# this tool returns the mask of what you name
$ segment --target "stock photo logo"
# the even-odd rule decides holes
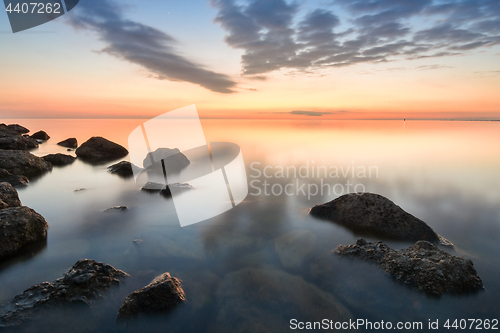
[[[79,0],[38,0],[34,1],[4,0],[6,10],[13,33],[19,32],[25,30],[41,25],[64,15],[74,8],[79,2]]]
[[[248,194],[248,186],[244,160],[239,146],[233,143],[225,142],[207,142],[200,121],[195,105],[185,107],[171,111],[149,120],[139,126],[130,133],[128,140],[130,157],[135,181],[146,190],[160,191],[162,195],[172,198],[181,227],[204,221],[221,214],[235,207],[245,199]]]

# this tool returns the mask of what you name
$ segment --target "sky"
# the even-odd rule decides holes
[[[338,119],[500,119],[500,0],[331,0],[309,1],[267,0],[141,0],[81,0],[72,11],[50,22],[22,32],[12,33],[6,12],[0,15],[0,118],[149,118],[194,103],[203,118]]]

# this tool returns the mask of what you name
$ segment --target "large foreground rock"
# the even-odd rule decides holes
[[[38,143],[33,139],[29,137],[25,137],[19,134],[16,135],[0,137],[0,149],[13,150],[24,150],[33,149],[38,147]]]
[[[148,153],[148,154],[144,160],[143,163],[144,168],[147,168],[163,160],[166,172],[177,172],[189,165],[190,163],[189,159],[177,148],[169,149],[171,148],[159,148],[152,152]]]
[[[29,180],[26,176],[20,175],[13,175],[9,172],[6,170],[2,168],[0,168],[0,182],[7,182],[11,184],[13,186],[27,185],[29,184]]]
[[[119,310],[117,320],[128,320],[142,315],[167,314],[179,305],[186,302],[186,297],[181,285],[181,281],[172,276],[168,273],[164,273],[154,279],[150,284],[128,295]]]
[[[128,150],[122,146],[101,137],[92,137],[87,141],[80,146],[75,152],[77,156],[83,160],[93,163],[103,162],[118,159],[128,155]]]
[[[0,150],[0,168],[7,170],[10,174],[15,175],[23,175],[29,178],[41,175],[51,170],[52,170],[52,165],[44,160],[26,151],[14,150]]]
[[[42,216],[32,209],[24,206],[22,207],[11,207],[0,210],[0,260],[5,259],[17,253],[30,244],[36,243],[46,239],[48,224]]]
[[[21,202],[18,196],[17,192],[10,183],[6,182],[1,182],[0,185],[0,209],[2,209],[12,207],[19,207],[21,206]]]
[[[20,125],[16,124],[11,124],[6,126],[8,129],[16,132],[20,134],[25,134],[30,132],[30,130]],[[4,125],[3,123],[2,125]]]
[[[406,212],[390,200],[380,195],[371,193],[353,193],[344,195],[336,199],[324,204],[314,206],[310,211],[310,215],[320,218],[329,220],[344,226],[354,231],[383,238],[410,241],[425,240],[434,243],[440,242],[443,245],[453,245],[449,241],[441,237],[430,227],[423,221]]]
[[[237,333],[248,332],[290,332],[290,320],[295,317],[301,321],[320,321],[326,318],[335,322],[340,321],[348,321],[353,316],[343,305],[338,302],[334,296],[321,290],[316,286],[305,281],[302,277],[289,274],[278,270],[251,268],[245,268],[238,271],[228,273],[224,278],[217,292],[219,308],[215,323],[209,332],[233,332]]]
[[[42,157],[44,160],[50,163],[54,166],[64,166],[72,163],[77,159],[74,157],[69,155],[58,153],[56,154],[50,154]]]
[[[368,261],[377,264],[394,279],[411,287],[439,297],[442,293],[463,294],[475,292],[484,288],[481,280],[473,266],[473,262],[469,259],[451,255],[439,249],[433,244],[427,241],[418,241],[415,246],[400,250],[391,249],[381,242],[369,243],[359,238],[355,244],[347,246],[340,245],[335,252],[341,256]]]
[[[69,138],[58,143],[56,144],[67,148],[77,148],[78,146],[77,139],[75,138]]]
[[[102,296],[102,293],[108,290],[113,286],[117,285],[125,278],[130,275],[107,264],[87,259],[82,259],[77,262],[64,276],[50,283],[46,282],[33,286],[14,298],[11,302],[3,306],[0,316],[0,325],[9,326],[16,326],[27,320],[39,318],[50,312],[52,307],[59,306],[63,307],[73,304],[80,304],[90,306],[93,300]]]

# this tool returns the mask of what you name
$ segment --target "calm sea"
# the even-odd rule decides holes
[[[108,164],[93,166],[77,160],[70,166],[59,168],[31,182],[28,187],[18,189],[22,203],[41,213],[50,224],[47,243],[22,257],[0,264],[0,303],[6,302],[32,285],[58,278],[82,257],[108,263],[131,274],[131,278],[110,296],[95,302],[90,327],[88,314],[77,311],[39,323],[25,326],[24,331],[75,331],[75,327],[102,332],[113,331],[116,313],[125,296],[149,283],[155,276],[167,271],[183,280],[187,295],[198,307],[192,331],[209,330],[218,313],[218,303],[214,291],[227,273],[247,267],[282,270],[298,276],[332,294],[358,318],[376,321],[422,321],[426,327],[428,320],[500,318],[500,174],[500,122],[415,121],[351,121],[201,120],[207,141],[224,141],[237,143],[241,148],[250,185],[248,198],[234,209],[204,222],[181,228],[171,200],[139,191],[142,184],[107,173]],[[340,259],[328,252],[342,244],[352,244],[359,236],[333,223],[317,220],[308,215],[308,208],[356,190],[378,193],[389,198],[408,212],[425,221],[438,233],[454,243],[456,248],[448,252],[472,258],[485,287],[484,291],[473,295],[432,298],[395,283],[378,268],[369,264]],[[23,125],[32,131],[45,130],[52,138],[32,153],[39,156],[57,152],[73,154],[55,143],[75,136],[80,144],[92,136],[102,136],[127,147],[127,138],[131,131],[145,121],[140,119],[32,119],[6,120]],[[292,265],[284,264],[276,249],[276,239],[292,231],[301,231],[311,236],[298,263]],[[115,205],[127,205],[130,210],[102,212]],[[413,244],[401,242],[386,242],[392,247],[403,248]],[[204,209],[204,202],[192,202],[192,210]]]

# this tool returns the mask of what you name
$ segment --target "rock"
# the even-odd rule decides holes
[[[84,191],[87,189],[85,188],[77,188],[79,189],[75,189],[74,192],[77,192]]]
[[[30,132],[30,130],[20,125],[16,124],[11,124],[6,126],[9,130],[14,131],[20,134],[25,134]]]
[[[451,243],[437,234],[434,230],[421,220],[408,213],[388,199],[378,194],[366,193],[350,193],[342,196],[334,200],[324,204],[314,206],[310,211],[310,215],[320,218],[329,220],[344,226],[354,231],[383,238],[410,241],[426,240],[435,243],[441,242],[444,245],[452,245]]]
[[[17,253],[26,246],[46,239],[48,224],[43,217],[32,209],[24,206],[20,207],[13,207],[0,210],[0,260],[4,259]]]
[[[182,288],[181,281],[172,276],[168,273],[164,273],[157,277],[148,285],[128,295],[119,310],[117,320],[128,320],[142,315],[167,314],[180,305],[186,302],[185,294]]]
[[[6,182],[1,182],[0,185],[0,208],[2,209],[12,207],[19,207],[21,206],[21,202],[18,196],[17,192],[10,183]]]
[[[156,163],[164,159],[165,168],[167,172],[175,172],[179,171],[184,168],[191,163],[188,158],[176,148],[172,149],[166,148],[159,148],[152,152],[148,153],[148,154],[144,160],[143,163],[144,168],[147,168]]]
[[[17,296],[9,303],[4,306],[0,315],[0,325],[8,326],[17,326],[28,320],[42,318],[51,311],[54,306],[67,306],[73,304],[81,304],[86,306],[90,306],[93,300],[102,296],[102,293],[108,290],[113,286],[117,285],[125,278],[130,275],[109,265],[88,259],[82,259],[77,262],[64,276],[50,283],[46,282],[33,286]]]
[[[0,150],[0,168],[7,170],[10,173],[16,175],[23,175],[29,178],[41,175],[51,170],[52,170],[52,165],[44,160],[26,151],[14,150]]]
[[[13,135],[15,136],[10,136],[0,137],[0,149],[13,150],[24,150],[33,149],[38,147],[38,143],[33,139],[28,137],[24,137],[20,135]]]
[[[12,186],[27,185],[29,184],[29,180],[26,176],[18,175],[13,175],[9,172],[6,170],[2,168],[0,168],[0,182],[7,182],[11,184]]]
[[[382,242],[368,243],[363,239],[358,239],[355,244],[347,246],[340,245],[335,252],[339,255],[350,258],[360,259],[377,264],[396,281],[401,282],[411,287],[435,296],[440,296],[444,293],[457,294],[463,294],[475,292],[484,288],[481,280],[473,266],[473,262],[469,259],[451,255],[427,241],[417,241],[415,246],[400,250],[393,250]]]
[[[30,137],[34,139],[45,141],[49,139],[50,139],[50,137],[46,132],[41,130],[31,135]]]
[[[128,210],[128,207],[126,206],[114,206],[110,208],[107,208],[105,211],[105,212],[110,211],[117,211],[115,210],[123,211]]]
[[[305,230],[298,230],[296,231],[292,231],[281,236],[275,239],[275,249],[284,267],[289,268],[299,268],[302,264],[304,260],[314,247],[316,240],[316,236],[311,231]]]
[[[176,192],[185,190],[194,189],[194,187],[189,184],[185,183],[176,183],[167,185],[159,183],[153,182],[146,182],[141,189],[142,190],[146,192],[159,192],[162,196],[167,197],[171,197],[171,189],[175,188]]]
[[[131,177],[135,174],[133,174],[132,163],[127,161],[122,161],[120,162],[112,165],[108,167],[108,171],[113,174],[116,174],[120,176],[126,178]]]
[[[63,166],[68,165],[74,162],[77,159],[74,157],[69,155],[58,153],[56,154],[50,154],[42,157],[44,160],[50,163],[54,166]]]
[[[335,322],[342,321],[348,321],[353,318],[352,314],[332,295],[321,290],[316,286],[305,281],[302,277],[289,274],[279,270],[255,268],[246,268],[226,274],[217,291],[219,310],[214,324],[210,332],[290,332],[290,319],[296,318],[302,321],[320,321],[326,318]]]
[[[122,146],[101,137],[92,137],[78,148],[76,150],[76,155],[83,160],[87,161],[91,163],[96,163],[118,159],[128,155],[128,150]]]
[[[76,148],[78,147],[77,140],[76,138],[69,138],[58,143],[56,144],[67,148]]]

